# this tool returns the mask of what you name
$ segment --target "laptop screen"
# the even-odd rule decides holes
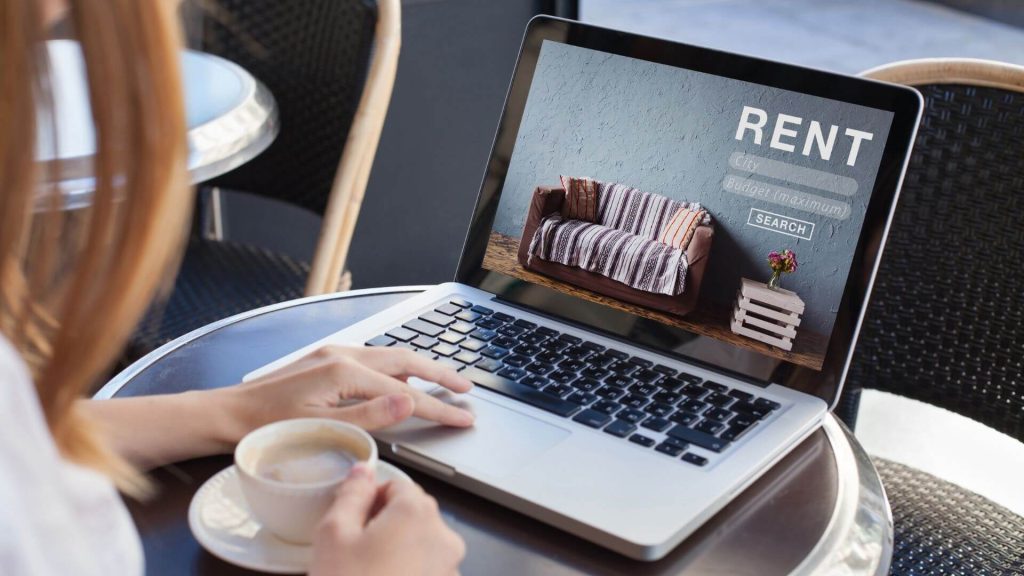
[[[492,275],[489,289],[516,301],[685,357],[767,382],[782,367],[823,370],[851,274],[870,275],[871,267],[856,259],[896,112],[757,82],[541,38],[514,135],[505,134],[511,148],[493,204],[480,267]]]

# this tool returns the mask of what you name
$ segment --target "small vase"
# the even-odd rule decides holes
[[[771,276],[767,283],[767,288],[771,290],[776,290],[776,291],[781,289],[780,284],[781,276],[782,272],[778,270],[773,271]]]

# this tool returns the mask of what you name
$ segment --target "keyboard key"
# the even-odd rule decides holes
[[[664,365],[658,364],[653,367],[653,370],[667,376],[673,376],[677,374],[678,370]]]
[[[584,406],[588,405],[596,401],[598,397],[594,393],[578,391],[580,392],[574,392],[566,398],[571,402]]]
[[[749,401],[753,398],[752,394],[739,390],[733,389],[727,393],[738,400],[745,401]]]
[[[617,360],[622,361],[629,359],[629,354],[619,350],[611,349],[606,349],[604,354],[611,356]]]
[[[526,356],[514,354],[508,356],[503,359],[503,362],[507,365],[515,367],[524,367],[529,364],[532,363],[532,359]]]
[[[478,329],[471,332],[470,336],[479,340],[486,341],[490,341],[497,337],[497,333],[489,330],[482,329]]]
[[[496,359],[500,359],[506,357],[511,353],[507,349],[496,346],[488,346],[481,351],[481,354],[486,357]]]
[[[668,392],[677,393],[687,384],[685,382],[676,378],[667,377],[657,382],[657,385]]]
[[[658,402],[653,402],[645,408],[646,412],[655,416],[664,417],[674,412],[674,408],[672,405]]]
[[[707,465],[708,460],[703,457],[691,452],[687,452],[682,456],[682,460],[700,467]]]
[[[526,371],[521,368],[514,367],[510,366],[506,366],[499,370],[497,374],[506,378],[513,380],[518,380],[526,375]]]
[[[461,334],[468,334],[478,329],[474,324],[462,321],[459,321],[449,327],[449,330],[451,330]]]
[[[713,435],[716,434],[725,428],[725,425],[719,422],[712,420],[705,419],[699,423],[694,428],[698,431]]]
[[[508,314],[501,312],[494,312],[491,317],[502,322],[512,322],[516,319],[514,317]]]
[[[418,319],[414,319],[404,324],[403,327],[430,337],[435,337],[444,332],[445,330],[440,326]]]
[[[592,409],[587,409],[574,416],[572,420],[594,428],[600,428],[609,422],[611,418],[608,414]]]
[[[673,392],[662,391],[657,393],[653,395],[653,400],[657,402],[673,405],[680,401],[683,397],[681,395]]]
[[[543,350],[538,346],[532,344],[524,343],[515,347],[514,350],[517,354],[520,354],[528,356],[533,356],[541,352]]]
[[[727,407],[736,401],[732,396],[719,392],[715,392],[704,399],[704,401],[714,406],[722,408]]]
[[[551,384],[543,389],[544,392],[550,394],[563,398],[567,397],[574,392],[574,389],[570,386],[566,384]]]
[[[689,426],[699,419],[698,415],[683,411],[680,410],[670,416],[669,420],[677,424]]]
[[[489,317],[477,321],[475,324],[477,327],[488,330],[495,330],[505,324],[495,319]]]
[[[580,346],[575,346],[562,351],[562,352],[567,358],[581,360],[593,354],[593,351],[587,348]]]
[[[385,333],[386,335],[398,341],[407,342],[413,339],[417,336],[417,333],[404,327],[397,327]]]
[[[570,343],[572,345],[577,345],[582,342],[582,338],[573,335],[567,334],[563,334],[558,337],[559,340]]]
[[[506,324],[496,329],[497,333],[512,337],[517,337],[524,333],[527,330],[521,327],[512,324]]]
[[[730,443],[716,437],[683,425],[677,425],[666,433],[670,436],[715,452],[722,452]]]
[[[683,450],[687,450],[690,446],[687,442],[671,437],[667,437],[664,439],[664,443],[677,447]]]
[[[450,316],[445,315],[434,311],[430,311],[420,316],[419,319],[439,326],[446,327],[454,323],[456,320]]]
[[[749,415],[743,414],[737,414],[729,423],[731,427],[743,428],[744,429],[751,427],[757,420]]]
[[[550,339],[545,341],[542,345],[545,349],[552,352],[559,353],[568,348],[572,345],[568,342],[557,339]]]
[[[663,418],[657,417],[647,418],[642,424],[642,427],[653,430],[657,432],[662,432],[672,425],[671,422]]]
[[[663,375],[650,369],[642,368],[644,369],[637,370],[630,374],[631,377],[639,381],[650,384],[655,382],[663,377]]]
[[[654,394],[659,389],[652,384],[639,383],[630,387],[629,390],[633,393],[648,397]]]
[[[691,383],[684,386],[680,392],[693,399],[700,399],[708,395],[710,391],[700,386],[700,385]]]
[[[686,401],[678,406],[683,410],[696,414],[700,414],[704,412],[709,406],[709,405],[701,401],[693,399]]]
[[[500,361],[488,358],[484,358],[478,362],[475,366],[476,368],[490,372],[494,372],[498,370],[503,366]]]
[[[627,376],[640,367],[636,365],[621,360],[607,366],[607,369],[618,374]]]
[[[625,393],[622,389],[614,388],[605,386],[598,389],[595,392],[597,395],[608,400],[616,400],[624,395]]]
[[[537,327],[537,324],[523,319],[515,320],[514,325],[523,328],[527,330],[532,330]]]
[[[563,417],[568,417],[580,410],[580,406],[502,377],[479,369],[475,366],[466,368],[462,373],[462,375],[482,387],[521,401],[530,405]]]
[[[455,318],[463,321],[470,322],[476,322],[483,317],[481,314],[471,311],[467,310],[455,314]]]
[[[635,424],[640,422],[647,418],[647,414],[640,410],[633,408],[627,408],[620,412],[616,417],[620,419]]]
[[[454,359],[465,364],[472,364],[480,360],[481,356],[472,352],[464,350],[452,356]]]
[[[580,360],[570,358],[563,361],[559,364],[560,368],[574,373],[579,372],[587,366],[586,363]]]
[[[633,434],[629,439],[629,441],[634,443],[648,448],[652,446],[656,443],[653,439],[643,435],[639,434]]]
[[[556,370],[548,375],[549,379],[555,382],[560,383],[569,383],[573,381],[577,378],[577,375],[573,372],[565,370]]]
[[[449,357],[459,353],[460,349],[458,347],[442,342],[433,347],[431,351],[443,357]]]
[[[739,401],[729,407],[732,411],[750,416],[759,420],[765,418],[770,412],[770,410],[758,406],[754,403]]]
[[[703,384],[704,387],[715,392],[724,393],[730,389],[728,387],[722,384],[710,381],[705,381]]]
[[[662,453],[673,457],[677,457],[683,453],[684,449],[679,447],[672,444],[666,443],[664,442],[656,446],[655,450]]]
[[[548,338],[536,332],[529,332],[524,334],[519,337],[520,341],[526,344],[539,344]]]
[[[489,315],[493,313],[492,309],[479,305],[475,305],[470,308],[472,311],[482,315]]]
[[[561,354],[554,352],[546,351],[538,354],[535,357],[536,360],[547,364],[556,364],[562,360],[563,356]]]
[[[435,360],[438,359],[438,356],[432,352],[426,349],[416,349],[415,352],[431,360]]]
[[[550,382],[544,377],[532,374],[529,374],[518,381],[521,382],[519,383],[529,386],[533,388],[540,389],[547,385]]]
[[[729,426],[726,430],[719,434],[720,438],[726,441],[732,442],[742,437],[749,429],[749,427],[741,427]]]
[[[616,420],[604,428],[604,432],[605,432],[619,438],[623,438],[634,432],[637,428],[634,424],[621,420]]]
[[[773,411],[781,408],[781,404],[764,398],[758,398],[754,401],[754,405],[761,408],[765,408],[770,411]]]
[[[733,416],[733,412],[723,408],[713,408],[706,413],[705,417],[712,420],[720,422],[726,422]]]
[[[431,349],[440,342],[436,339],[425,336],[421,335],[414,338],[410,343],[418,348],[427,349]]]
[[[525,367],[528,372],[539,375],[544,375],[549,373],[555,368],[551,365],[537,362],[533,362]]]
[[[393,338],[389,337],[385,335],[379,335],[365,342],[365,346],[376,347],[385,347],[390,346],[397,341]]]
[[[605,369],[593,366],[589,366],[591,367],[586,368],[581,372],[583,376],[596,379],[601,379],[611,374]]]
[[[652,361],[638,357],[634,356],[629,359],[629,362],[638,366],[645,368],[649,368],[653,367],[654,363]]]
[[[462,298],[456,297],[450,300],[451,304],[458,306],[462,308],[466,308],[474,305],[472,303]]]
[[[702,380],[702,379],[694,375],[683,372],[680,372],[675,378],[688,384],[699,384]]]
[[[451,358],[442,356],[437,358],[437,362],[457,371],[460,371],[465,368],[465,364],[460,363],[456,361]]]
[[[595,352],[602,352],[606,349],[604,346],[593,342],[585,341],[580,344],[581,347],[587,348]]]
[[[454,316],[462,312],[463,308],[452,303],[448,303],[435,308],[435,312],[443,314],[447,316]]]
[[[630,394],[624,398],[620,399],[619,402],[627,406],[635,408],[641,408],[645,406],[650,402],[649,399],[643,396],[634,394]]]
[[[473,338],[469,338],[461,342],[459,345],[463,348],[472,352],[477,352],[487,347],[487,343]]]
[[[587,378],[580,378],[572,382],[572,385],[576,388],[582,391],[591,392],[599,388],[600,387],[600,383],[594,380]]]
[[[599,368],[604,368],[617,361],[615,358],[605,353],[599,353],[589,357],[587,361],[589,365]]]
[[[498,336],[491,341],[491,345],[497,346],[509,349],[513,348],[518,345],[518,340],[514,338],[506,336]]]
[[[444,342],[451,344],[458,344],[466,339],[466,337],[456,332],[448,331],[438,336],[438,339]]]
[[[612,374],[611,376],[607,377],[604,381],[606,385],[622,388],[626,388],[632,385],[635,382],[630,378],[620,374]]]
[[[608,414],[613,414],[623,408],[618,404],[610,400],[600,400],[591,406],[591,409],[599,411]]]
[[[557,337],[560,333],[553,329],[547,327],[541,326],[536,329],[535,332],[544,336],[548,338],[553,338]]]

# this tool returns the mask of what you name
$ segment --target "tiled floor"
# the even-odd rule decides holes
[[[972,57],[1024,64],[1024,30],[921,1],[898,0],[581,0],[581,19],[593,23],[659,37],[851,74],[897,60],[928,57]],[[1024,477],[1024,445],[965,418],[924,404],[870,391],[864,395],[856,434],[869,453],[912,465],[980,493],[1018,513],[1024,515],[1024,492],[1019,488]]]

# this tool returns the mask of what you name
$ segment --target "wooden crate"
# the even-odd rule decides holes
[[[805,307],[803,300],[794,292],[782,289],[778,290],[771,290],[763,283],[744,278],[738,292],[731,322],[732,332],[788,351],[792,349],[793,340],[797,337],[797,328],[800,324]]]

